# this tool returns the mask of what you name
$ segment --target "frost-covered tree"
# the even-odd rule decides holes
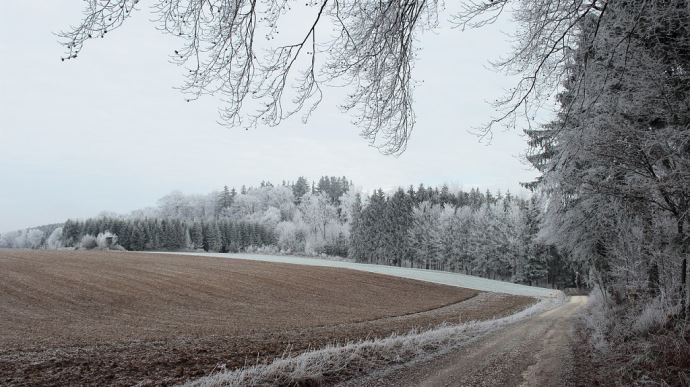
[[[277,224],[276,229],[278,247],[282,251],[289,253],[294,252],[303,252],[305,249],[306,236],[308,229],[303,223],[296,223],[289,221],[284,221]]]
[[[46,247],[49,249],[58,249],[64,247],[63,236],[63,227],[57,227],[49,236],[46,241]]]
[[[264,212],[260,222],[261,224],[270,229],[274,229],[281,220],[282,219],[281,215],[281,211],[275,207],[271,206]]]
[[[522,234],[522,245],[525,246],[525,261],[517,271],[517,280],[531,285],[538,284],[545,279],[548,273],[547,265],[550,248],[538,239],[538,235],[543,214],[542,215],[541,206],[536,196],[532,196],[524,210],[524,228]]]
[[[191,240],[192,248],[197,249],[203,249],[203,230],[201,222],[194,222],[190,231],[190,236]]]
[[[230,208],[236,195],[234,189],[231,191],[226,184],[218,197],[216,208],[216,217],[222,212]]]
[[[292,187],[293,193],[295,199],[296,205],[300,202],[302,197],[308,192],[310,191],[309,184],[305,177],[300,176]]]
[[[386,255],[386,259],[388,263],[393,265],[402,266],[403,261],[408,261],[411,256],[411,249],[409,241],[409,231],[413,223],[413,217],[412,210],[413,206],[412,199],[408,197],[402,189],[398,189],[390,198],[386,204],[383,214],[383,233],[380,237],[383,244],[382,248]]]
[[[442,258],[441,240],[442,234],[439,221],[441,213],[441,207],[425,201],[413,210],[412,217],[412,224],[408,232],[414,261],[426,269],[432,268],[437,268]]]
[[[366,260],[367,256],[365,248],[366,229],[364,228],[362,216],[363,209],[362,206],[361,193],[354,194],[354,200],[352,204],[350,216],[350,229],[349,252],[349,257],[354,259],[359,262],[362,262]]]
[[[327,195],[320,193],[314,194],[307,194],[303,197],[299,207],[304,221],[310,231],[308,243],[310,252],[315,252],[322,249],[328,243],[333,242],[333,236],[328,230],[338,226],[339,220],[337,210]]]
[[[43,231],[36,229],[29,229],[26,233],[26,243],[25,247],[32,249],[37,249],[43,247],[44,237],[45,239],[45,234]]]
[[[176,62],[189,68],[186,81],[182,88],[192,101],[207,93],[221,93],[227,102],[221,113],[226,124],[250,127],[260,124],[276,125],[295,113],[302,113],[305,120],[319,104],[326,84],[353,84],[349,99],[341,105],[346,110],[355,112],[364,137],[388,153],[403,149],[414,125],[412,67],[417,53],[413,45],[421,32],[436,28],[438,2],[386,3],[371,3],[359,1],[328,0],[292,6],[280,1],[259,2],[222,0],[207,2],[176,0],[154,2],[150,7],[161,29],[181,39],[182,45],[171,54]],[[138,0],[87,0],[83,22],[61,35],[67,51],[63,60],[76,58],[89,39],[103,37],[123,25],[140,6]],[[288,13],[305,21],[296,34],[278,34],[279,21]]]
[[[643,2],[609,3],[599,12],[580,19],[575,27],[578,32],[573,51],[564,56],[567,75],[559,99],[561,110],[556,120],[531,135],[534,150],[531,162],[543,170],[542,185],[551,195],[546,220],[545,236],[581,261],[589,261],[597,271],[599,285],[605,287],[631,278],[618,278],[612,269],[627,261],[630,253],[620,254],[633,243],[624,237],[633,234],[631,227],[644,230],[637,242],[649,246],[673,246],[669,254],[677,257],[678,266],[690,242],[686,233],[690,203],[690,165],[688,124],[690,116],[686,101],[690,92],[690,78],[687,74],[690,44],[687,27],[682,23],[690,14],[683,2],[664,1],[648,4]],[[653,254],[649,251],[645,254],[637,254],[640,267],[654,268]],[[665,225],[667,220],[675,223],[675,230],[669,234]]]
[[[364,254],[363,261],[373,263],[382,262],[385,258],[385,254],[383,242],[381,238],[385,231],[385,226],[383,222],[386,205],[386,197],[383,191],[379,189],[370,196],[367,205],[363,208],[360,221],[360,231],[361,239],[358,241],[359,247]]]
[[[222,243],[221,234],[219,228],[217,224],[212,222],[203,224],[204,234],[204,240],[203,242],[205,250],[211,252],[220,252],[222,248]]]

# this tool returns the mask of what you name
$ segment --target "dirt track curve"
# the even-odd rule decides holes
[[[572,342],[573,336],[573,317],[578,308],[585,303],[587,297],[571,297],[564,305],[527,320],[502,328],[448,354],[376,377],[357,381],[356,385],[381,387],[396,386],[404,387],[477,386],[570,386],[574,384]]]

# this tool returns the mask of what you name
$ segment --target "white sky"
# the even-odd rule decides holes
[[[424,35],[418,45],[423,48],[415,68],[416,79],[424,82],[415,89],[417,124],[406,153],[399,157],[383,156],[358,136],[359,130],[350,123],[352,117],[339,111],[340,91],[331,92],[306,126],[296,117],[275,128],[261,128],[249,131],[223,128],[217,124],[219,99],[211,96],[189,104],[174,87],[182,83],[183,69],[169,63],[169,54],[177,47],[175,39],[156,30],[143,11],[105,39],[89,42],[77,60],[60,62],[63,51],[54,34],[79,21],[84,2],[69,0],[11,0],[4,4],[0,19],[0,232],[94,215],[103,210],[123,212],[155,204],[156,200],[174,189],[189,193],[205,193],[227,186],[255,185],[263,179],[278,183],[303,175],[311,180],[322,175],[346,176],[365,189],[414,184],[439,185],[445,182],[461,186],[520,191],[518,183],[533,178],[535,173],[518,158],[527,146],[518,132],[496,132],[492,145],[483,145],[468,131],[485,123],[493,112],[487,101],[501,97],[504,89],[511,87],[511,80],[486,68],[489,61],[507,53],[510,45],[500,25],[470,32],[446,29]]]

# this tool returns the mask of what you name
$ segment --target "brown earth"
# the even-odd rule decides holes
[[[0,250],[0,385],[129,385],[139,383],[165,385],[204,375],[220,367],[233,368],[271,359],[286,353],[297,353],[328,344],[388,335],[450,322],[487,318],[508,314],[531,303],[531,298],[477,292],[471,290],[351,270],[204,257],[110,252]]]

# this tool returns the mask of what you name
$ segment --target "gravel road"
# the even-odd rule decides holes
[[[586,301],[586,297],[572,297],[564,305],[527,320],[505,327],[480,338],[459,349],[433,359],[417,363],[412,366],[397,369],[388,373],[350,382],[346,385],[373,386],[379,387],[398,386],[432,387],[441,386],[573,386],[573,354],[572,350],[573,318],[576,312]]]

